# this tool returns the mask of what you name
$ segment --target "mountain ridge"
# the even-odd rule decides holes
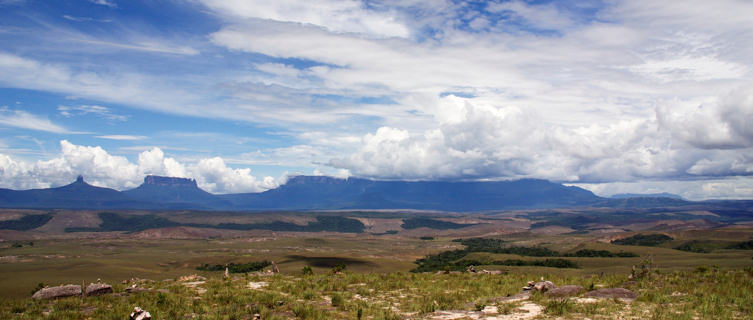
[[[258,193],[213,194],[199,188],[194,179],[148,175],[139,187],[122,191],[89,185],[80,175],[72,184],[55,188],[22,190],[0,189],[0,207],[82,209],[183,209],[240,211],[245,210],[332,210],[355,209],[406,209],[452,211],[482,211],[516,209],[538,209],[594,206],[607,207],[683,206],[693,203],[684,200],[667,198],[643,198],[611,199],[600,197],[587,190],[539,179],[527,179],[500,181],[381,181],[350,177],[346,179],[323,176],[295,176],[277,188]]]

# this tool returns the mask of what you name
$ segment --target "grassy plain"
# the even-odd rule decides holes
[[[31,231],[4,233],[14,239],[0,241],[0,317],[28,319],[121,319],[136,305],[148,310],[158,319],[194,318],[201,319],[247,319],[254,313],[262,314],[263,318],[354,319],[360,314],[365,319],[423,318],[438,310],[474,310],[492,305],[503,311],[516,310],[521,305],[499,303],[494,299],[516,293],[527,281],[544,277],[558,285],[576,284],[589,288],[622,286],[637,291],[641,297],[632,304],[610,301],[585,304],[534,295],[531,300],[545,308],[543,317],[664,319],[753,318],[753,250],[725,249],[732,244],[753,239],[753,228],[732,225],[705,229],[659,231],[646,230],[642,233],[666,233],[675,239],[655,247],[614,245],[609,240],[636,233],[617,230],[607,232],[598,228],[575,232],[560,228],[528,229],[530,223],[521,218],[494,220],[493,224],[478,224],[487,220],[465,216],[443,219],[460,224],[475,224],[468,228],[439,230],[428,228],[400,229],[400,214],[368,215],[347,214],[362,219],[367,228],[364,233],[243,231],[208,229],[161,229],[136,232],[97,232],[65,233],[64,227],[79,226],[98,217],[94,212],[64,212],[56,214],[48,224]],[[463,248],[455,239],[474,236],[496,237],[514,246],[540,246],[565,254],[584,249],[633,252],[641,256],[632,258],[564,257],[578,264],[578,269],[523,266],[480,266],[476,269],[501,270],[502,275],[410,273],[415,260],[430,254]],[[114,285],[117,295],[36,302],[28,298],[40,282],[48,285],[91,283],[98,279]],[[205,264],[243,263],[264,260],[275,261],[282,274],[269,277],[250,274],[235,274],[231,280],[222,279],[221,272],[197,271],[196,267]],[[626,284],[631,267],[649,256],[653,259],[652,278]],[[474,251],[467,258],[483,261],[533,260],[542,258]],[[672,249],[688,241],[696,241],[711,249],[711,253],[694,253]],[[179,277],[196,273],[209,279],[205,283],[192,287],[175,280]],[[125,295],[123,281],[132,279],[150,291]],[[211,222],[249,222],[243,219],[260,219],[261,215],[247,218],[229,215],[213,217]],[[277,218],[296,223],[306,223],[314,220],[298,213]],[[330,270],[341,262],[347,267],[344,274],[330,274]],[[249,289],[249,282],[266,282],[262,289]],[[177,216],[181,219],[201,219],[192,212]],[[314,276],[301,276],[305,266],[313,268]],[[383,235],[385,230],[397,230]]]

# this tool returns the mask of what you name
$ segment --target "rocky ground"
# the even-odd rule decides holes
[[[116,284],[92,283],[85,286],[75,285],[54,286],[38,289],[32,298],[5,300],[0,303],[0,317],[23,319],[123,319],[137,307],[149,312],[155,319],[435,319],[644,319],[749,319],[753,313],[753,270],[709,270],[648,275],[629,281],[625,275],[593,275],[589,277],[564,277],[553,274],[532,282],[533,274],[490,274],[474,273],[428,274],[395,273],[381,274],[356,274],[345,271],[310,275],[281,275],[271,271],[223,276],[221,271],[209,278],[197,275],[189,275],[165,280],[129,279]]]

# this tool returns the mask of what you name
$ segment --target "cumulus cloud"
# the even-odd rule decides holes
[[[745,148],[732,150],[720,149],[703,152],[676,138],[677,133],[665,122],[650,118],[574,127],[548,123],[535,113],[513,106],[498,106],[480,103],[473,98],[465,98],[449,95],[440,99],[437,115],[438,127],[417,133],[397,128],[383,127],[363,137],[361,148],[348,157],[334,159],[329,163],[335,167],[347,169],[355,175],[394,179],[461,179],[534,177],[562,181],[585,182],[630,181],[660,178],[697,178],[753,174],[753,149]]]
[[[234,169],[227,166],[221,157],[202,159],[194,164],[183,164],[171,157],[166,157],[163,151],[156,147],[140,153],[136,163],[131,162],[127,158],[110,154],[99,146],[79,146],[62,139],[60,143],[61,151],[59,157],[34,163],[13,159],[10,155],[0,154],[0,187],[18,189],[42,188],[65,185],[73,181],[77,175],[83,175],[88,182],[94,185],[122,190],[136,187],[141,184],[145,175],[157,175],[194,178],[200,187],[210,192],[220,193],[258,192],[277,187],[280,183],[277,179],[268,176],[258,180],[248,168]]]
[[[677,100],[665,103],[657,107],[656,112],[658,120],[664,129],[668,130],[676,139],[702,149],[739,149],[753,146],[753,130],[750,125],[753,120],[753,89],[749,86],[745,86],[723,96],[711,98],[707,101],[681,101]]]

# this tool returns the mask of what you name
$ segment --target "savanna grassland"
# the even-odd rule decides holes
[[[356,212],[324,213],[362,222],[362,227],[349,221],[316,218],[304,213],[276,214],[214,214],[148,212],[118,213],[133,223],[168,220],[194,226],[179,225],[150,229],[95,231],[106,222],[98,212],[18,212],[5,212],[4,221],[19,221],[28,215],[50,215],[25,220],[45,224],[24,230],[2,230],[0,246],[0,317],[24,319],[123,319],[135,305],[150,311],[155,319],[250,319],[257,313],[264,319],[330,319],[481,318],[498,319],[536,316],[540,318],[737,319],[753,318],[753,250],[747,250],[746,241],[753,239],[753,230],[744,223],[715,223],[690,220],[628,221],[621,225],[607,225],[599,221],[573,227],[547,222],[572,219],[573,212],[566,212],[551,219],[528,219],[519,213],[477,214],[472,215],[421,213],[418,220],[413,213],[368,213]],[[614,299],[554,298],[538,293],[523,301],[506,301],[505,297],[519,293],[526,282],[544,277],[559,286],[572,284],[591,289],[621,287],[637,292],[638,298],[631,302]],[[98,280],[113,285],[115,294],[93,297],[77,297],[38,301],[28,298],[39,284],[48,285],[92,283]],[[276,263],[281,273],[233,273],[226,279],[221,271],[196,270],[203,265],[238,264],[265,261]],[[362,228],[362,232],[243,230],[249,225],[291,229],[286,223],[325,229],[333,225]],[[630,267],[645,264],[647,272],[629,282]],[[498,274],[465,273],[468,264],[479,270],[499,270]],[[664,235],[657,241],[633,245],[647,236]],[[232,228],[205,228],[198,225],[233,223]],[[145,291],[125,293],[125,288],[135,284]],[[569,262],[551,266],[540,263],[548,259]],[[421,273],[422,260],[428,268]],[[198,275],[187,280],[181,276]]]

